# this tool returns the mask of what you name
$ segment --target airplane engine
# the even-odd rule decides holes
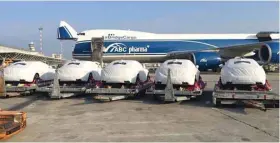
[[[267,63],[265,64],[271,63],[278,64],[279,62],[279,44],[278,40],[276,43],[275,41],[273,42],[267,43],[261,47],[259,51],[258,52],[258,57],[261,61]]]
[[[213,52],[196,52],[191,54],[190,59],[194,64],[199,66],[199,70],[201,71],[205,71],[209,69],[212,69],[214,71],[219,71],[220,67],[219,65],[223,64],[221,59],[220,57],[217,53]]]

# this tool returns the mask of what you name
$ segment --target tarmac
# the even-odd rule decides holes
[[[279,142],[279,108],[271,108],[265,112],[255,108],[225,106],[221,108],[216,108],[211,105],[212,91],[214,85],[219,78],[218,74],[203,74],[202,77],[207,83],[206,89],[201,99],[167,104],[161,104],[147,95],[142,98],[101,103],[94,100],[92,96],[80,96],[67,99],[57,100],[52,100],[45,96],[41,95],[36,95],[4,99],[0,99],[0,108],[10,110],[19,110],[27,112],[27,125],[26,129],[5,141],[14,142],[58,142],[62,141],[73,142],[87,142],[91,141],[98,142],[106,141],[113,142],[125,141],[132,142],[207,142],[230,142],[234,141],[251,142]],[[268,79],[273,88],[273,91],[279,94],[279,74],[268,74]]]

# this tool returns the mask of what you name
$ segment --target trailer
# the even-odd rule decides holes
[[[218,106],[225,104],[232,104],[236,105],[240,104],[253,106],[265,111],[266,110],[265,105],[271,104],[275,106],[279,105],[279,95],[273,92],[272,93],[272,88],[267,79],[266,80],[266,75],[264,70],[255,60],[247,58],[237,57],[228,60],[225,64],[222,69],[220,78],[216,84],[215,84],[212,96],[213,105]]]
[[[176,102],[180,101],[189,100],[195,98],[197,98],[203,94],[203,90],[207,84],[206,82],[200,81],[201,86],[199,87],[202,87],[197,90],[193,90],[179,89],[174,89],[173,85],[171,81],[171,71],[172,70],[168,69],[167,81],[165,89],[161,90],[158,90],[154,88],[149,88],[151,89],[147,90],[146,94],[151,95],[153,95],[154,99],[159,100],[165,103],[166,102]]]
[[[18,82],[6,83],[5,78],[4,69],[5,67],[3,66],[1,67],[0,68],[0,97],[5,98],[16,96],[25,95],[30,95],[34,93],[35,93],[39,86],[40,87],[50,85],[52,81],[36,80],[37,81],[33,83],[21,82],[20,81]]]
[[[30,95],[36,92],[36,91],[39,87],[46,86],[51,84],[51,81],[38,81],[35,85],[35,83],[24,84],[20,83],[12,84],[6,84],[4,76],[4,73],[2,67],[0,70],[0,97],[8,98],[9,97],[24,95]]]
[[[145,94],[146,90],[147,89],[151,87],[153,83],[151,81],[141,82],[137,84],[138,85],[132,87],[130,86],[126,86],[126,82],[123,86],[119,87],[121,88],[117,87],[107,86],[100,81],[96,81],[92,83],[84,84],[77,84],[73,83],[72,85],[60,85],[58,77],[57,70],[56,71],[56,72],[53,83],[51,85],[39,88],[35,91],[40,92],[47,93],[51,98],[55,99],[59,99],[73,96],[86,94],[93,95],[94,99],[96,99],[102,101],[111,101],[116,100],[125,99],[129,97],[134,97],[141,94]],[[91,61],[95,61],[99,62],[102,66],[103,68],[103,57],[104,38],[102,37],[92,37],[91,42]]]
[[[139,84],[133,87],[125,87],[125,85],[124,85],[120,88],[113,88],[109,86],[100,85],[102,86],[98,88],[94,88],[86,89],[86,93],[95,95],[94,98],[95,99],[101,101],[113,101],[117,100],[126,99],[130,97],[136,97],[142,95],[144,95],[147,89],[149,89],[153,84],[153,82],[149,81],[147,81]]]
[[[59,82],[58,74],[58,70],[56,68],[54,79],[51,83],[45,86],[38,87],[36,91],[36,92],[41,93],[45,93],[52,99],[60,99],[69,97],[74,96],[85,93],[85,89],[88,88],[86,85],[77,84],[67,85],[63,85],[61,86]]]
[[[219,107],[225,104],[237,105],[240,104],[246,105],[250,105],[254,107],[258,108],[264,111],[266,111],[266,106],[264,105],[272,105],[275,107],[279,106],[279,95],[271,91],[255,91],[235,90],[224,90],[220,88],[219,84],[216,84],[213,91],[212,96],[212,102],[214,106]]]
[[[152,86],[152,82],[148,81],[143,83],[139,83],[138,85],[133,88],[125,88],[124,86],[121,88],[111,88],[110,86],[106,86],[104,85],[100,82],[99,81],[91,83],[85,84],[80,84],[64,85],[60,85],[59,82],[57,71],[56,72],[55,77],[53,82],[54,83],[48,86],[44,86],[37,89],[37,92],[46,93],[50,96],[51,99],[59,99],[80,95],[86,95],[84,94],[90,95],[94,95],[94,99],[96,99],[102,101],[112,101],[116,100],[125,99],[129,97],[138,95],[144,91]]]

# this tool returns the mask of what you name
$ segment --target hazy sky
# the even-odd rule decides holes
[[[56,38],[57,30],[60,20],[64,20],[70,24],[78,32],[83,30],[104,28],[113,29],[128,29],[159,33],[253,33],[266,30],[275,31],[279,31],[279,2],[236,2],[170,2],[129,2],[0,2],[0,44],[26,48],[29,42],[33,41],[37,50],[39,50],[39,26],[42,25],[44,29],[43,34],[43,50],[45,55],[49,55],[52,53],[60,53],[60,43]],[[66,58],[70,59],[73,43],[75,42],[65,41],[63,43],[64,52],[63,53]]]

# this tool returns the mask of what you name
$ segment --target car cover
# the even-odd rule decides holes
[[[36,73],[38,73],[41,79],[44,80],[52,80],[54,77],[54,69],[45,63],[38,61],[19,61],[21,62],[16,62],[8,66],[4,69],[5,80],[8,81],[17,81],[24,80],[27,82],[32,82]]]
[[[166,84],[167,80],[168,69],[172,70],[171,71],[171,80],[172,84],[178,84],[187,83],[190,85],[194,85],[195,79],[198,79],[199,73],[199,71],[195,65],[189,60],[182,60],[174,59],[172,60],[168,60],[161,64],[159,68],[157,68],[155,75],[155,82],[161,82],[161,84]]]
[[[135,83],[136,81],[137,76],[139,75],[139,79],[142,81],[144,81],[146,80],[148,71],[147,70],[143,68],[142,63],[141,65],[138,61],[130,60],[116,60],[107,65],[102,71],[101,75],[102,81],[104,81],[108,83],[122,83],[126,82]]]
[[[92,73],[93,79],[99,81],[101,77],[101,72],[102,68],[98,62],[87,61],[83,61],[73,60],[67,62],[61,67],[58,70],[58,76],[61,82],[62,81],[75,81],[78,79],[82,80],[83,81],[87,81],[90,73]]]
[[[229,82],[233,84],[253,84],[260,83],[265,84],[266,79],[266,75],[264,70],[256,61],[252,59],[242,58],[233,58],[235,59],[231,59],[226,62],[221,71],[221,78],[222,84],[227,84],[225,83]]]

